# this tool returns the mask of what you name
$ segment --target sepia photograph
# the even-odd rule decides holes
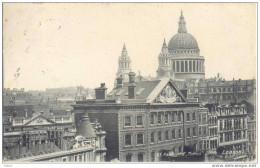
[[[257,2],[245,3],[177,3],[173,2],[127,3],[100,2],[76,3],[46,3],[33,2],[21,3],[2,2],[2,9],[2,148],[2,164],[9,165],[25,163],[54,164],[59,167],[70,163],[77,164],[99,163],[108,164],[150,163],[179,164],[183,166],[190,163],[210,164],[214,167],[226,167],[222,164],[230,163],[234,167],[255,167],[258,162],[257,125],[257,12]]]

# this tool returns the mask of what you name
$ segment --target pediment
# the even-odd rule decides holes
[[[47,119],[41,116],[40,116],[38,117],[37,117],[26,123],[25,125],[29,126],[40,125],[50,125],[55,123],[56,122]]]
[[[168,82],[157,96],[153,101],[153,103],[172,103],[185,102],[183,98],[183,96],[180,92],[176,86],[174,86],[172,82]]]

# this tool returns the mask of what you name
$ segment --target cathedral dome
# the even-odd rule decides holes
[[[198,49],[198,45],[196,40],[191,34],[187,33],[179,33],[175,35],[171,38],[171,39],[168,45],[168,49],[170,50],[179,49]]]
[[[170,50],[181,49],[198,49],[198,45],[196,40],[191,34],[187,33],[186,24],[185,20],[184,19],[183,14],[181,11],[180,21],[179,19],[179,24],[178,33],[172,37],[168,45],[168,49]]]

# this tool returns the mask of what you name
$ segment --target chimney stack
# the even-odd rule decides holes
[[[121,77],[119,77],[115,80],[117,80],[117,84],[116,89],[121,88],[122,88],[123,84],[123,78]]]
[[[134,72],[130,72],[129,74],[129,78],[128,93],[128,99],[135,99],[136,97],[136,91],[135,76],[136,74]]]
[[[105,85],[105,83],[101,83],[101,86],[100,87],[95,89],[95,95],[96,99],[106,99],[107,89]]]

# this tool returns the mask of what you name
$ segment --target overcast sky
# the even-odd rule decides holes
[[[3,13],[4,87],[32,89],[40,89],[81,85],[92,88],[98,87],[104,81],[111,91],[118,66],[118,61],[124,42],[132,61],[132,70],[137,73],[141,71],[141,75],[150,75],[155,76],[158,65],[158,57],[164,37],[168,43],[172,36],[177,33],[179,16],[182,9],[186,22],[187,31],[197,39],[201,55],[205,57],[206,78],[214,77],[219,72],[226,80],[237,79],[251,79],[256,76],[256,5],[252,3],[245,4],[239,3],[211,3],[207,4],[201,3],[128,3],[28,3],[22,4],[16,3],[4,4]]]

